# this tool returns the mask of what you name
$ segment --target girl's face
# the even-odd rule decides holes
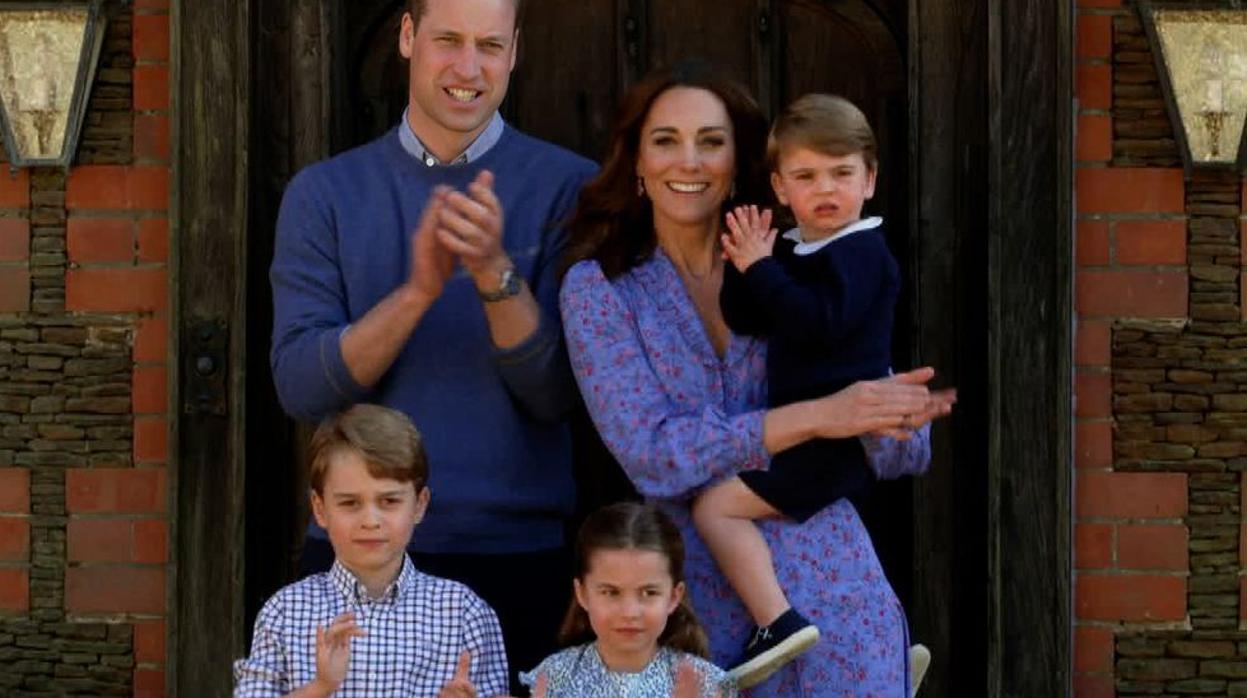
[[[637,173],[652,204],[655,226],[660,229],[666,226],[719,225],[721,204],[729,195],[735,172],[735,158],[732,121],[724,104],[714,93],[704,89],[687,87],[673,87],[660,95],[651,106],[641,130],[637,166]]]
[[[684,598],[684,583],[674,583],[666,556],[656,551],[631,549],[602,549],[591,554],[587,573],[574,581],[577,601],[586,612],[597,639],[597,649],[608,668],[617,671],[640,672],[656,654],[658,639],[665,628],[668,617]]]

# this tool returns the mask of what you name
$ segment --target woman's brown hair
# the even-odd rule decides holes
[[[575,545],[575,578],[583,582],[594,553],[603,550],[638,550],[656,552],[665,556],[674,585],[683,582],[684,547],[679,529],[666,514],[649,504],[625,502],[604,507],[591,514],[580,528]],[[669,617],[664,630],[657,644],[708,659],[708,640],[685,596]],[[584,644],[596,639],[586,612],[573,597],[559,633],[559,643],[565,646]]]
[[[690,61],[653,72],[630,89],[623,99],[617,113],[605,160],[599,174],[583,188],[568,227],[570,237],[564,269],[586,259],[598,261],[607,279],[615,278],[650,258],[657,244],[650,200],[637,192],[636,168],[639,152],[641,130],[653,104],[661,94],[677,86],[708,90],[722,101],[732,124],[736,164],[735,196],[724,202],[723,213],[739,202],[766,203],[770,194],[765,157],[767,125],[761,110],[745,88],[726,78],[702,61]]]

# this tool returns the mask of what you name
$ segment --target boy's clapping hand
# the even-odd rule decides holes
[[[349,662],[351,638],[365,636],[366,632],[355,624],[354,613],[348,612],[337,616],[329,625],[324,627],[318,626],[316,633],[316,682],[328,695],[338,690],[345,679]]]
[[[451,680],[439,691],[438,698],[477,698],[476,689],[470,679],[470,671],[472,658],[471,651],[463,650],[459,656],[455,672]]]
[[[726,222],[729,232],[720,236],[725,256],[743,274],[750,265],[761,259],[772,255],[777,230],[771,227],[772,219],[772,211],[768,209],[759,210],[757,206],[738,206],[726,214]]]

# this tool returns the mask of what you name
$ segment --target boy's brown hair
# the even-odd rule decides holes
[[[371,476],[380,479],[391,479],[401,482],[412,482],[417,492],[424,488],[428,478],[428,461],[419,432],[408,417],[400,411],[374,404],[358,404],[320,423],[312,438],[310,449],[310,481],[312,489],[321,497],[328,467],[333,457],[342,452],[353,452],[363,459]]]
[[[842,156],[860,153],[868,168],[876,169],[878,164],[876,139],[865,114],[850,101],[840,96],[814,93],[805,95],[792,103],[779,115],[772,127],[768,140],[767,159],[771,171],[778,171],[783,151],[792,148],[806,148],[829,156]]]

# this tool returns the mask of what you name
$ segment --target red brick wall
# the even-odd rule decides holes
[[[1075,308],[1077,323],[1075,355],[1075,611],[1074,692],[1080,698],[1114,697],[1121,679],[1114,637],[1121,633],[1183,631],[1191,627],[1188,588],[1190,576],[1190,530],[1188,526],[1191,475],[1183,472],[1125,472],[1114,467],[1122,456],[1114,453],[1113,331],[1124,319],[1187,319],[1191,315],[1188,271],[1187,185],[1180,167],[1143,166],[1130,160],[1138,151],[1114,153],[1114,20],[1137,12],[1132,4],[1114,0],[1078,0],[1075,55],[1077,112],[1075,195],[1077,204]]]
[[[170,31],[169,0],[139,0],[111,5],[131,27],[132,61],[128,59],[132,100],[132,152],[126,157],[92,158],[71,168],[64,183],[63,213],[64,310],[32,308],[32,228],[31,173],[22,169],[14,178],[0,171],[0,315],[15,323],[50,318],[66,321],[102,317],[122,328],[131,345],[130,398],[131,428],[117,432],[131,441],[128,462],[103,465],[86,455],[64,469],[63,610],[65,622],[128,627],[116,636],[133,638],[132,685],[135,696],[160,696],[165,694],[166,636],[169,590],[170,485],[169,480],[169,314],[170,94],[169,83]],[[32,468],[0,461],[0,620],[15,622],[32,611],[31,523],[40,512],[32,512]]]
[[[1186,531],[1181,521],[1187,509],[1186,475],[1173,473],[1114,473],[1110,339],[1112,322],[1119,317],[1186,317],[1187,309],[1186,237],[1182,170],[1112,167],[1112,17],[1119,0],[1079,0],[1075,43],[1077,115],[1075,192],[1077,205],[1076,243],[1075,456],[1075,695],[1084,698],[1114,696],[1114,629],[1127,622],[1180,621],[1186,616]]]

